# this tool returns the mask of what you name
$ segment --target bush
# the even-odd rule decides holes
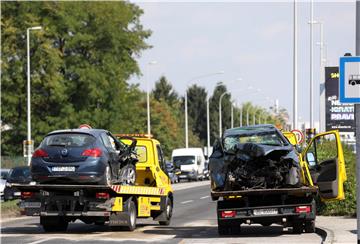
[[[343,145],[344,154],[347,176],[347,180],[344,185],[345,195],[345,199],[341,201],[331,201],[323,203],[318,200],[317,209],[319,215],[336,215],[356,217],[356,156],[347,145]]]

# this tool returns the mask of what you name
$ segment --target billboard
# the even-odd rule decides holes
[[[339,98],[339,67],[325,67],[325,95],[326,123],[326,130],[338,130],[341,132],[355,132],[355,124],[354,105],[350,104],[340,103]]]

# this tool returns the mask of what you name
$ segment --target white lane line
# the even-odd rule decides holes
[[[194,202],[192,201],[194,200],[187,200],[189,201],[184,201],[180,203],[183,204]]]
[[[33,242],[27,243],[30,244],[36,244],[48,241],[52,239],[55,239],[51,237],[52,238],[47,238],[38,240]]]
[[[205,199],[210,197],[208,196],[203,196],[205,197],[200,197],[200,199]]]

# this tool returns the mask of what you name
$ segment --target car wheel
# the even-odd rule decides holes
[[[105,169],[103,177],[101,181],[100,182],[101,185],[105,185],[108,186],[112,185],[112,177],[111,170],[109,165],[107,165]]]
[[[120,170],[121,182],[122,184],[131,185],[135,185],[136,179],[136,169],[134,165],[132,164],[127,164]]]
[[[355,80],[354,82],[353,80],[351,83],[352,86],[355,86],[356,84]]]

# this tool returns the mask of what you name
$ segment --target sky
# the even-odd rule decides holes
[[[293,83],[293,1],[271,2],[207,2],[201,1],[193,2],[189,1],[177,2],[143,2],[135,1],[144,11],[141,22],[145,29],[151,29],[152,35],[146,42],[153,47],[147,50],[137,59],[143,76],[133,76],[130,83],[139,83],[141,89],[146,90],[146,81],[152,89],[156,81],[163,75],[171,82],[174,88],[179,94],[183,95],[190,80],[194,77],[224,71],[224,74],[209,76],[194,82],[202,86],[211,94],[217,82],[222,81],[226,84],[236,102],[241,103],[249,101],[264,107],[270,106],[269,102],[263,98],[279,99],[279,106],[286,108],[292,119]],[[324,22],[324,40],[328,66],[337,66],[339,57],[348,52],[355,54],[355,1],[330,2],[314,1],[314,20]],[[310,27],[308,23],[310,19],[310,1],[298,1],[298,105],[299,121],[309,121],[310,112]],[[319,25],[314,25],[314,118],[316,122],[319,118],[320,47],[316,44],[320,41],[320,30]],[[243,90],[250,86],[261,90],[261,95],[250,95]],[[148,64],[156,60],[156,64]]]

